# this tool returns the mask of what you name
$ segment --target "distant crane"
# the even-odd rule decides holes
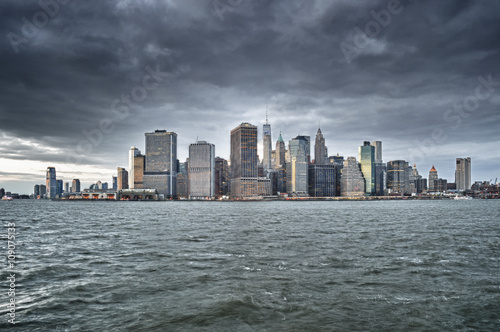
[[[496,178],[495,181],[494,185],[497,185],[497,182],[498,178]]]

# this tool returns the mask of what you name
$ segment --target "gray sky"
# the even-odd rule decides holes
[[[198,138],[216,144],[216,155],[229,159],[230,130],[245,121],[258,125],[260,135],[267,105],[275,141],[281,129],[285,142],[300,134],[314,136],[320,123],[330,155],[358,156],[357,150],[364,140],[383,140],[383,161],[402,159],[415,163],[424,177],[434,163],[440,176],[454,182],[455,157],[472,157],[472,181],[494,179],[500,175],[500,71],[500,1],[474,1],[319,1],[181,0],[61,1],[45,0],[49,5],[44,9],[35,1],[3,0],[0,6],[0,186],[12,192],[31,193],[35,184],[43,182],[46,166],[56,166],[58,179],[80,178],[85,185],[98,181],[110,181],[118,166],[128,168],[128,149],[134,145],[144,152],[144,133],[163,128],[177,133],[179,160],[187,158],[189,144]]]

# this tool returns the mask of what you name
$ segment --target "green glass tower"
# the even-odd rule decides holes
[[[365,193],[371,195],[375,195],[375,147],[371,145],[370,141],[365,141],[363,145],[359,147],[359,160],[364,179],[365,179]]]

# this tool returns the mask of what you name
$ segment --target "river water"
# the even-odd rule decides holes
[[[12,327],[8,320],[8,275],[14,271],[16,275],[16,331],[500,331],[500,200],[444,201],[206,202],[85,202],[16,200],[11,202],[0,202],[0,219],[2,223],[3,256],[7,257],[7,222],[16,223],[16,262],[14,270],[7,269],[7,258],[3,259],[0,304],[0,329]]]

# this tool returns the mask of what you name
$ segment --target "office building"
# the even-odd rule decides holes
[[[329,159],[329,164],[331,164],[335,165],[335,179],[336,187],[335,196],[340,196],[341,194],[341,176],[344,163],[344,158],[343,156],[339,156],[338,152],[336,156],[330,156]]]
[[[189,158],[187,158],[185,162],[183,162],[179,163],[178,171],[177,176],[177,197],[180,198],[188,198],[189,194],[188,185],[188,172]]]
[[[401,160],[395,160],[387,163],[387,189],[389,193],[395,193],[403,195],[406,193],[409,193],[409,171],[408,162]]]
[[[257,136],[257,127],[248,123],[243,123],[231,131],[231,196],[235,198],[242,198],[258,196],[258,184],[257,180],[258,176]]]
[[[272,145],[271,130],[271,126],[268,121],[268,116],[266,110],[266,122],[263,126],[263,166],[264,174],[265,174],[269,173],[272,169]]]
[[[188,187],[190,199],[198,199],[213,198],[215,195],[215,145],[204,141],[199,141],[189,145]]]
[[[360,166],[355,157],[348,157],[345,161],[342,169],[341,180],[341,196],[346,197],[361,197],[365,195],[365,181],[362,174]]]
[[[471,190],[471,158],[469,157],[467,158],[456,158],[456,164],[455,179],[456,189],[460,191]]]
[[[365,182],[365,190],[366,194],[371,195],[375,195],[375,147],[371,145],[369,141],[365,141],[362,146],[360,146],[358,150],[359,156],[359,161]]]
[[[78,179],[73,179],[72,181],[71,192],[73,193],[77,193],[81,192],[80,185],[80,180]]]
[[[380,196],[384,196],[386,192],[386,183],[387,165],[383,162],[382,153],[382,141],[372,141],[371,144],[374,148],[375,159],[374,168],[375,195]]]
[[[433,165],[429,172],[428,189],[431,192],[435,190],[434,186],[435,180],[439,179],[438,178],[438,174],[436,169]]]
[[[56,182],[56,197],[61,197],[63,193],[63,180],[57,179]]]
[[[230,180],[230,174],[229,170],[228,161],[220,157],[215,157],[215,195],[219,197],[223,196],[227,196],[229,194]]]
[[[445,179],[439,178],[434,180],[434,192],[446,192],[447,190],[447,180]]]
[[[370,145],[374,147],[375,161],[375,163],[383,163],[382,152],[382,142],[380,141],[372,141]]]
[[[46,171],[46,197],[49,198],[55,198],[57,194],[57,186],[56,175],[56,171],[54,167],[48,167]]]
[[[69,182],[65,182],[65,193],[69,193],[70,191],[70,189]]]
[[[310,164],[309,167],[309,196],[314,197],[331,197],[335,196],[336,192],[336,179],[335,164]]]
[[[112,189],[116,191],[117,189],[117,176],[112,176]]]
[[[328,155],[327,148],[325,144],[325,138],[324,138],[320,128],[318,128],[315,140],[315,164],[320,165],[328,164]]]
[[[298,136],[289,141],[290,161],[286,164],[287,176],[287,194],[294,196],[308,196],[308,167],[310,159],[310,136]]]
[[[410,173],[409,176],[409,183],[410,187],[409,192],[412,193],[421,193],[424,189],[425,191],[426,182],[423,178],[419,173],[417,169],[416,164],[414,164],[412,169],[411,165],[409,168]]]
[[[145,156],[141,154],[140,150],[135,147],[131,147],[129,154],[129,189],[143,189],[143,179],[145,164]]]
[[[119,167],[117,169],[117,190],[129,189],[128,186],[128,172],[125,168]]]
[[[149,133],[145,133],[146,144],[145,167],[143,178],[143,188],[156,189],[159,194],[167,198],[172,198],[176,196],[177,175],[178,171],[177,150],[177,134],[173,132],[168,132],[165,130],[155,130],[155,132]]]
[[[275,155],[276,157],[275,164],[275,168],[279,169],[280,168],[285,165],[286,161],[286,150],[284,141],[280,132],[278,139],[276,143]]]

